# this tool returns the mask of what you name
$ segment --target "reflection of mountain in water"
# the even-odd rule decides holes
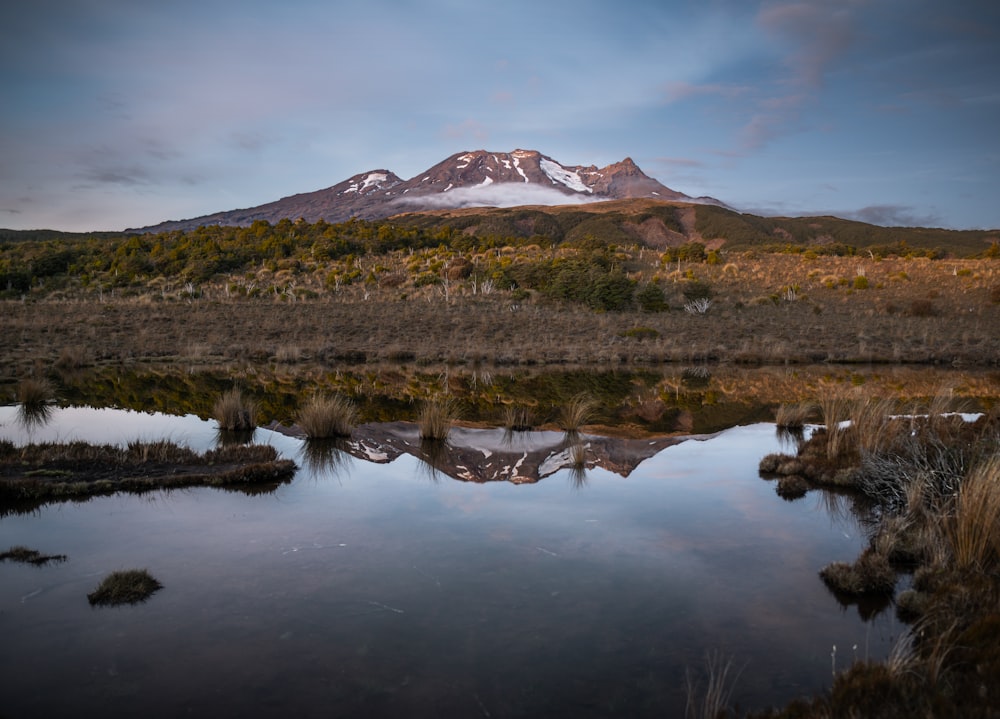
[[[555,431],[512,432],[502,429],[477,429],[457,427],[452,429],[447,440],[433,458],[434,470],[458,480],[475,482],[508,481],[518,484],[536,482],[563,469],[579,469],[582,461],[588,469],[597,467],[627,477],[641,462],[662,450],[692,437],[662,437],[639,439],[616,438],[581,433],[571,436]],[[426,442],[421,441],[417,425],[409,422],[367,423],[356,428],[351,438],[342,442],[338,449],[359,459],[377,463],[389,463],[406,453],[428,462]],[[287,428],[274,424],[269,429],[294,436],[301,436],[295,428]],[[574,451],[574,447],[584,447],[586,452]]]

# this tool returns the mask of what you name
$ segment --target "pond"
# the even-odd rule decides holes
[[[270,444],[302,466],[292,482],[259,494],[206,488],[96,497],[85,502],[55,504],[0,519],[0,549],[22,544],[69,560],[41,567],[0,562],[0,673],[4,678],[4,712],[19,717],[82,715],[127,716],[607,717],[683,716],[687,676],[704,685],[707,655],[732,659],[733,702],[746,710],[778,705],[823,688],[855,658],[883,659],[904,629],[889,606],[881,611],[839,604],[817,575],[832,560],[852,561],[866,544],[864,530],[845,500],[816,491],[795,502],[782,501],[756,471],[761,456],[783,448],[773,424],[758,423],[632,452],[632,463],[590,462],[585,470],[553,459],[565,446],[555,433],[526,433],[505,442],[492,430],[461,430],[447,451],[487,459],[500,452],[546,457],[530,481],[459,481],[446,458],[429,464],[416,453],[334,450],[329,461],[307,460],[302,440],[258,428],[253,441]],[[217,442],[215,423],[197,418],[80,407],[55,409],[49,423],[25,433],[10,406],[0,408],[0,437],[22,441],[171,439],[204,450]],[[86,598],[106,573],[128,568],[147,568],[165,587],[144,604],[92,609]],[[601,458],[615,455],[596,436],[584,439]],[[396,447],[404,447],[406,431],[395,428]]]

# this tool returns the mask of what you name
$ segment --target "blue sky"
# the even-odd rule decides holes
[[[506,0],[370,0],[366,2],[225,0],[34,0],[7,6],[0,32],[0,227],[75,230],[117,230],[260,204],[291,194],[325,188],[366,170],[388,169],[407,179],[458,151],[536,149],[565,165],[605,165],[630,156],[648,174],[687,195],[711,195],[743,211],[771,214],[833,214],[884,224],[1000,229],[1000,4],[992,0],[618,0]]]

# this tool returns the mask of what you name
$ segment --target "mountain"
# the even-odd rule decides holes
[[[352,218],[379,219],[403,213],[438,209],[472,207],[573,204],[615,199],[644,198],[722,205],[720,201],[707,197],[694,198],[666,187],[646,174],[629,158],[602,168],[594,166],[565,166],[534,150],[517,150],[507,153],[479,150],[455,154],[405,182],[390,170],[380,169],[361,173],[329,188],[291,196],[255,207],[221,212],[185,220],[165,222],[140,229],[146,233],[193,229],[205,225],[248,225],[258,219],[273,223],[285,218],[315,221],[341,222]]]

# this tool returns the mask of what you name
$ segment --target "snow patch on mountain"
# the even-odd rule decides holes
[[[577,173],[567,169],[555,162],[542,157],[539,163],[541,169],[554,183],[558,182],[577,192],[584,192],[591,193],[594,191],[590,187],[586,186]]]

